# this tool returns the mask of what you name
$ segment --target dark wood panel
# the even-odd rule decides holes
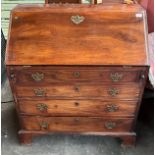
[[[108,131],[106,132],[111,132],[118,131],[116,132],[130,131],[132,127],[132,124],[133,120],[131,119],[127,119],[107,118],[107,119],[100,117],[44,117],[20,116],[20,120],[22,121],[22,129],[30,130],[34,130],[38,131],[42,130],[52,131],[59,131],[63,132],[67,131],[74,132],[103,132]]]
[[[31,64],[36,65],[46,65],[44,64],[53,65],[138,65],[147,65],[147,60],[146,55],[147,49],[145,45],[145,37],[146,33],[145,26],[145,11],[137,4],[130,6],[131,5],[121,4],[96,5],[68,4],[62,4],[60,5],[56,4],[54,5],[19,5],[12,11],[9,35],[7,47],[6,62],[7,65],[27,65]],[[79,19],[81,23],[75,24],[75,19]]]
[[[135,101],[121,101],[113,100],[109,101],[101,100],[29,100],[20,100],[18,101],[19,105],[20,113],[22,113],[34,115],[53,116],[134,116],[137,104],[137,102]]]
[[[10,69],[14,75],[14,77],[16,81],[16,85],[37,85],[47,85],[55,83],[61,83],[82,82],[97,82],[102,81],[104,85],[106,82],[111,83],[116,83],[120,84],[130,82],[140,82],[140,80],[145,80],[141,78],[143,77],[146,70],[146,67],[133,67],[129,68],[121,67],[82,67],[83,66],[75,67],[77,66],[73,67],[72,66],[68,67],[59,66],[55,67],[49,67],[33,66],[28,67],[10,67]]]
[[[86,84],[62,85],[55,85],[44,87],[38,87],[34,86],[29,87],[25,86],[26,87],[20,86],[16,86],[16,90],[18,98],[19,97],[43,97],[41,98],[48,97],[60,97],[58,98],[65,97],[69,98],[78,97],[90,97],[88,98],[95,97],[104,97],[117,99],[122,98],[127,100],[128,99],[132,100],[138,98],[140,93],[141,85],[133,83],[129,84],[131,85],[110,85],[92,84]]]

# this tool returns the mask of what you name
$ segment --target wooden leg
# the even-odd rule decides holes
[[[122,136],[121,138],[122,142],[121,146],[124,147],[131,147],[135,146],[136,139],[136,135],[125,135],[127,136]]]
[[[31,144],[32,142],[32,137],[33,137],[32,133],[28,133],[20,131],[18,132],[20,143],[23,144]]]

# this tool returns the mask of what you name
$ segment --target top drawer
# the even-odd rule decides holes
[[[16,84],[23,85],[32,85],[30,84],[43,85],[53,83],[62,83],[83,82],[97,82],[104,81],[110,83],[134,82],[138,82],[143,78],[144,78],[146,68],[144,67],[134,67],[130,68],[122,67],[93,67],[95,66],[90,67],[78,66],[80,67],[74,66],[70,66],[66,67],[56,66],[55,67],[51,66],[23,66],[17,66],[15,67],[9,67],[10,78],[11,76],[12,80],[14,80]]]

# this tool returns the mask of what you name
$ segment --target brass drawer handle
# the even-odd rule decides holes
[[[80,76],[80,72],[75,72],[73,73],[74,77],[79,78]]]
[[[46,95],[46,91],[44,89],[40,88],[36,89],[34,89],[34,92],[36,96],[40,96],[41,97]]]
[[[71,16],[71,21],[75,24],[77,25],[81,23],[85,20],[85,17],[84,16],[74,15],[76,16]]]
[[[44,130],[48,129],[49,125],[48,122],[44,122],[44,121],[40,123],[39,124],[41,128],[42,129],[46,129]]]
[[[123,74],[116,73],[112,73],[111,72],[110,77],[113,82],[118,82],[123,78]]]
[[[106,107],[106,111],[109,112],[115,112],[119,110],[119,107],[117,105],[113,104],[107,104]]]
[[[47,105],[43,103],[40,103],[36,105],[36,107],[39,111],[43,112],[48,110],[48,106]]]
[[[112,129],[116,127],[116,123],[114,122],[113,122],[109,121],[111,122],[107,122],[106,121],[105,126],[107,129]]]
[[[38,72],[31,74],[31,78],[32,77],[34,81],[39,82],[43,80],[44,78],[44,73],[41,73]]]
[[[115,88],[110,88],[108,92],[111,96],[117,96],[115,95],[119,94],[119,90]]]

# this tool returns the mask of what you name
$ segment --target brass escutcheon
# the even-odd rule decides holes
[[[45,96],[46,95],[46,91],[45,90],[41,88],[36,88],[38,89],[34,89],[34,92],[36,96]]]
[[[75,86],[74,89],[77,93],[78,92],[80,91],[80,87],[79,86]]]
[[[79,76],[80,78],[80,72],[75,72],[73,73],[74,77],[78,78]]]
[[[117,105],[113,104],[107,104],[106,107],[106,111],[109,112],[116,112],[119,108]]]
[[[43,129],[48,129],[49,124],[46,122],[43,121],[40,123],[39,124],[42,130]]]
[[[109,121],[111,122],[107,122],[106,121],[105,126],[107,129],[112,129],[116,127],[116,123],[114,122],[113,122]]]
[[[38,103],[36,106],[37,109],[42,112],[47,111],[48,107],[46,104],[42,103]]]
[[[110,77],[113,82],[117,82],[121,80],[123,78],[123,74],[116,73],[112,73],[111,72]]]
[[[115,88],[110,88],[108,92],[111,96],[117,96],[115,95],[119,94],[119,90]]]
[[[80,103],[78,102],[74,102],[75,106],[79,106]]]
[[[82,23],[85,19],[85,17],[84,16],[74,15],[76,16],[71,16],[71,20],[73,23],[78,25],[78,24]]]
[[[41,73],[37,72],[32,74],[31,73],[31,77],[32,77],[34,81],[39,82],[44,79],[44,73]]]

